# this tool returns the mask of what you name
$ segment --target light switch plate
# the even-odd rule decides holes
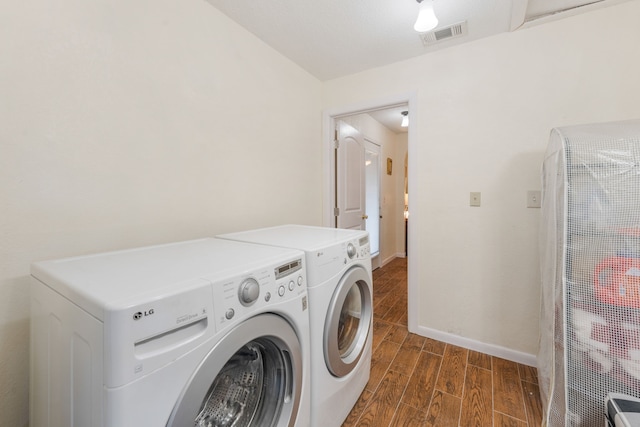
[[[470,206],[473,207],[480,207],[481,205],[481,193],[479,192],[470,192]]]
[[[527,191],[527,208],[541,208],[541,191],[537,191],[529,190],[531,191]]]

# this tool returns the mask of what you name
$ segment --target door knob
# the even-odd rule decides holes
[[[366,214],[362,216],[362,219],[366,219],[364,220],[368,219],[368,214],[367,216]]]

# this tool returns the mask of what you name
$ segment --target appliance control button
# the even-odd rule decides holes
[[[298,286],[301,286],[303,283],[303,278],[302,276],[298,276],[297,282]]]
[[[252,304],[258,299],[260,292],[260,288],[258,282],[252,278],[248,278],[240,284],[238,293],[240,302],[245,306],[248,306]]]
[[[285,293],[285,287],[284,285],[280,285],[280,287],[278,289],[278,294],[279,296],[283,296]]]
[[[289,282],[288,286],[290,291],[293,291],[295,287],[295,284],[293,280]]]
[[[266,302],[270,301],[271,297],[271,293],[269,292],[268,291],[265,295],[264,299]]]
[[[356,254],[356,250],[355,246],[351,243],[349,243],[347,247],[347,252],[348,256],[350,259],[354,257]]]
[[[233,308],[231,308],[226,311],[225,316],[226,319],[229,320],[233,318],[235,314],[235,312]]]

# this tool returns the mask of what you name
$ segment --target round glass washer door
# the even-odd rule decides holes
[[[366,348],[367,341],[372,321],[372,299],[370,281],[370,276],[363,267],[353,267],[345,273],[337,286],[328,308],[324,332],[324,353],[326,366],[335,377],[342,377],[348,375],[356,366]]]
[[[295,423],[302,390],[302,359],[300,342],[291,325],[281,317],[273,314],[263,314],[242,322],[225,335],[208,353],[189,380],[180,396],[166,427],[292,427]]]

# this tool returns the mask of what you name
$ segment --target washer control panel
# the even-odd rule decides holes
[[[368,235],[362,237],[357,240],[357,243],[351,244],[348,245],[355,245],[354,247],[357,257],[361,259],[364,258],[370,257],[370,246],[369,235]]]
[[[356,247],[355,247],[353,243],[348,243],[347,248],[347,254],[350,259],[354,259],[353,258],[357,253]]]
[[[243,281],[240,285],[238,289],[238,296],[241,304],[245,306],[249,306],[253,304],[258,298],[260,293],[260,286],[254,278],[250,277]]]
[[[370,257],[370,246],[369,235],[367,235],[357,238],[352,239],[342,244],[340,250],[342,251],[343,263],[354,262],[352,261],[362,260]]]
[[[216,316],[215,322],[218,330],[226,327],[259,311],[268,311],[268,307],[286,301],[298,298],[302,299],[300,308],[303,312],[307,307],[306,294],[307,290],[306,279],[306,270],[302,253],[299,258],[291,259],[276,265],[271,265],[249,272],[243,276],[214,281],[213,285],[214,309]]]
[[[309,253],[307,258],[308,264],[307,279],[311,287],[324,282],[333,277],[346,267],[357,264],[361,264],[370,270],[371,268],[371,254],[369,237],[368,233],[358,233],[361,235],[352,237],[336,244],[324,247],[313,251]]]

